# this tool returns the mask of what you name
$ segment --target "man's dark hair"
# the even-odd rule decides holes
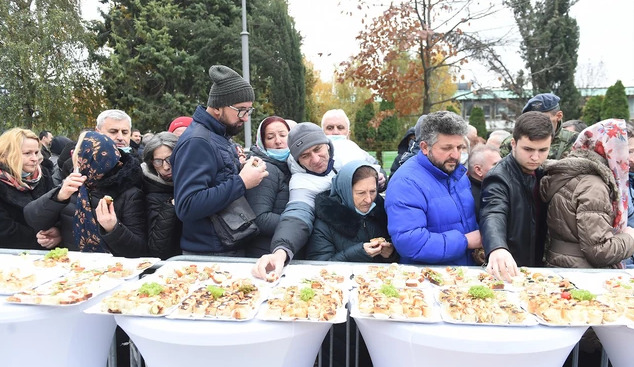
[[[138,129],[133,129],[132,128],[131,133],[138,132],[140,133],[140,130]]]
[[[439,134],[450,135],[456,135],[467,136],[467,122],[461,117],[453,112],[445,111],[440,111],[427,115],[421,127],[420,137],[420,141],[425,141],[430,147],[436,143]]]
[[[549,137],[553,138],[554,135],[554,131],[552,123],[549,117],[544,113],[535,111],[531,111],[520,115],[516,121],[513,133],[513,139],[517,142],[520,138],[525,137],[532,141],[542,140]]]
[[[51,133],[50,131],[46,130],[42,130],[39,134],[39,138],[40,140],[44,138],[45,137],[47,137],[49,133]]]

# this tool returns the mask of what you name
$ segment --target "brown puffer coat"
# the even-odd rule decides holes
[[[634,238],[627,233],[613,234],[612,224],[615,216],[612,203],[618,193],[615,179],[604,158],[592,151],[572,151],[567,158],[557,161],[548,161],[545,165],[545,176],[541,179],[540,193],[543,200],[549,202],[547,218],[550,245],[546,252],[546,264],[549,266],[571,268],[597,268],[616,267],[621,260],[631,256],[634,252]]]

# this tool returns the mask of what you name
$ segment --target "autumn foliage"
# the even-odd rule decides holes
[[[360,52],[349,60],[340,65],[339,78],[351,80],[357,85],[369,89],[383,99],[393,103],[400,116],[432,112],[432,106],[441,105],[450,101],[453,93],[451,76],[452,68],[465,64],[473,53],[482,51],[483,44],[472,35],[465,35],[460,27],[489,14],[490,7],[473,12],[466,11],[470,1],[464,1],[458,9],[453,8],[456,3],[446,0],[427,1],[411,0],[396,4],[392,3],[384,14],[374,19],[357,37],[360,43]]]

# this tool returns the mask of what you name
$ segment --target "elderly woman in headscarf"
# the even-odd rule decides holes
[[[343,166],[340,172],[333,178],[331,190],[320,193],[315,200],[315,212],[316,218],[313,231],[307,246],[307,259],[314,260],[358,262],[393,262],[397,260],[397,255],[392,244],[385,239],[389,235],[387,229],[387,217],[384,207],[384,200],[378,193],[378,174],[375,168],[363,161],[352,161]]]
[[[141,167],[143,172],[143,188],[145,192],[148,230],[148,246],[150,255],[164,259],[181,254],[180,239],[182,228],[182,223],[175,214],[174,201],[174,185],[172,179],[172,169],[170,161],[171,155],[178,138],[175,134],[168,132],[162,132],[153,136],[145,145]]]
[[[251,154],[265,161],[268,174],[260,184],[246,191],[245,197],[256,215],[255,222],[261,232],[251,241],[246,249],[246,257],[258,257],[270,253],[270,243],[278,223],[289,199],[289,182],[291,174],[287,164],[287,159],[290,153],[287,142],[290,129],[288,124],[283,118],[276,116],[270,116],[262,120],[257,130],[256,145],[251,147]]]
[[[609,119],[600,122],[582,131],[572,148],[572,152],[564,159],[557,161],[547,161],[540,187],[542,200],[549,202],[547,218],[551,246],[546,251],[546,262],[548,266],[573,268],[620,268],[621,261],[634,253],[634,229],[627,226],[628,180],[629,162],[629,149],[634,148],[634,139],[629,146],[625,120]]]
[[[90,131],[81,135],[72,156],[75,171],[66,178],[61,186],[52,190],[27,206],[24,211],[27,222],[35,229],[47,228],[60,222],[63,241],[63,246],[75,251],[90,252],[107,252],[116,256],[135,257],[147,255],[145,208],[144,195],[140,188],[142,175],[138,160],[131,155],[121,153],[111,139],[96,132]]]
[[[51,225],[43,229],[39,233],[28,225],[23,214],[23,210],[26,205],[44,194],[53,187],[52,179],[49,171],[41,168],[38,162],[40,155],[41,143],[36,134],[29,130],[17,128],[13,128],[0,135],[0,246],[4,248],[27,249],[42,249],[42,247],[53,247],[61,241],[60,232]]]

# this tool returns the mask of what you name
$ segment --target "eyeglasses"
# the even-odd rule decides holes
[[[171,156],[169,156],[164,159],[153,159],[152,162],[153,166],[156,167],[161,167],[166,163],[169,165],[167,166],[171,166],[170,161]]]
[[[245,107],[240,108],[237,108],[233,106],[228,106],[228,107],[238,112],[237,113],[238,118],[242,118],[246,115],[250,116],[253,112],[256,109],[252,107],[244,108]]]

